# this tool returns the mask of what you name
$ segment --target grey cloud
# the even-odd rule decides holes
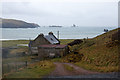
[[[41,25],[50,25],[54,24],[59,25],[72,25],[74,23],[78,25],[85,26],[116,26],[117,24],[117,17],[118,19],[117,12],[117,3],[112,3],[107,2],[101,3],[68,3],[33,3],[27,2],[29,3],[3,3],[2,10],[3,8],[2,14],[3,12],[3,17],[8,18],[12,18],[21,19],[32,22],[35,22]]]

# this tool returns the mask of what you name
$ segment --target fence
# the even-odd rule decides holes
[[[13,71],[14,72],[18,71],[20,68],[25,68],[29,65],[27,64],[31,64],[35,62],[36,61],[33,61],[29,62],[25,61],[23,62],[15,62],[2,64],[2,73],[3,75],[7,73],[9,73]]]

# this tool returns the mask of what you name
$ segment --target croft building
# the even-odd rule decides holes
[[[56,38],[52,32],[49,32],[48,35],[44,35],[42,34],[38,35],[38,37],[34,39],[34,40],[29,42],[29,53],[32,54],[37,54],[40,59],[54,57],[61,57],[66,55],[69,51],[69,49],[67,45],[60,45],[60,43],[59,39]]]

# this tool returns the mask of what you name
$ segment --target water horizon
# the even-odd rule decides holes
[[[118,28],[116,27],[41,27],[37,28],[2,28],[2,39],[0,39],[1,40],[30,40],[28,39],[34,40],[39,34],[43,33],[44,35],[48,35],[49,32],[53,32],[53,33],[57,38],[57,33],[59,30],[59,39],[81,39],[85,38],[89,37],[87,38],[92,38],[102,34],[104,33],[104,29],[112,30]]]

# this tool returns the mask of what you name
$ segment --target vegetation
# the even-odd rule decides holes
[[[8,74],[4,74],[4,78],[40,78],[48,74],[52,71],[54,70],[55,66],[52,62],[48,61],[41,61],[33,64],[29,64],[31,65],[27,66],[27,68],[22,68],[20,69],[16,72],[12,72]]]
[[[63,44],[67,44],[75,40],[73,39],[60,39],[60,43]]]
[[[69,71],[73,71],[74,69],[74,68],[66,64],[64,64],[65,69]]]
[[[79,66],[87,70],[95,71],[100,72],[117,72],[119,68],[118,66],[97,66],[93,64],[92,64],[82,61],[75,63],[75,65]]]
[[[33,66],[29,65],[27,68],[20,70],[16,71],[18,72],[13,72],[10,74],[5,74],[6,76],[4,77],[18,77],[22,78],[22,77],[26,78],[30,77],[34,78],[33,77],[37,78],[49,73],[50,72],[52,71],[54,67],[53,62],[70,62],[74,63],[74,64],[84,68],[90,70],[101,72],[114,72],[118,71],[119,61],[118,46],[120,46],[120,42],[113,37],[118,31],[118,29],[114,29],[116,30],[113,30],[103,34],[91,39],[83,39],[83,42],[80,44],[75,45],[73,46],[69,46],[71,53],[66,56],[62,58],[59,58],[51,59],[48,61],[43,61],[33,64]],[[18,44],[27,44],[30,42],[27,40],[12,40],[8,41],[2,41],[3,47],[4,48],[9,48],[17,45]],[[21,56],[23,57],[11,58],[5,58],[3,59],[3,63],[15,62],[24,61],[30,61],[33,56]],[[28,47],[20,47],[10,50],[10,54],[12,55],[18,53],[28,52]],[[67,44],[75,40],[73,39],[60,39],[61,44]],[[69,70],[73,70],[72,67],[65,65],[65,68]]]
[[[82,61],[79,61],[76,63],[75,64],[82,67],[86,69],[94,70],[102,72],[109,72],[118,71],[119,60],[118,47],[119,45],[117,40],[112,41],[113,36],[111,36],[119,30],[117,29],[110,31],[94,38],[92,39],[84,39],[84,42],[78,45],[71,46],[70,49],[70,50],[74,52],[78,52],[79,54],[83,54],[83,56],[81,60]],[[68,55],[66,56],[70,58],[70,55]],[[67,59],[62,58],[64,59],[63,61]],[[75,58],[77,57],[73,57],[73,59]],[[70,62],[69,60],[68,62]]]
[[[16,46],[19,44],[28,44],[29,42],[29,40],[5,40],[7,41],[2,41],[2,45],[1,43],[0,46],[2,46],[4,48]]]
[[[29,40],[7,40],[5,41],[0,41],[1,42],[3,43],[1,44],[0,45],[0,46],[4,47],[3,48],[16,46],[19,44],[28,44],[29,42]],[[61,44],[66,44],[70,42],[74,41],[74,39],[60,39]]]
[[[3,58],[2,60],[3,64],[8,63],[21,62],[29,61],[27,62],[31,61],[31,58],[35,57],[33,56],[25,56],[23,57],[17,57],[7,58]]]
[[[73,53],[71,53],[64,57],[61,61],[64,62],[68,62],[66,63],[72,62],[73,63],[81,61],[81,60],[83,56],[83,54],[79,54],[76,52],[78,54],[76,54],[72,52]]]
[[[62,62],[61,59],[62,58],[53,58],[55,59],[50,59],[51,62]]]
[[[37,58],[37,56],[25,55],[21,56],[24,52],[25,54],[28,53],[28,47],[21,46],[17,46],[17,45],[22,44],[27,44],[30,42],[27,40],[10,40],[8,41],[2,41],[2,47],[6,50],[8,50],[8,54],[7,54],[8,56],[7,57],[2,59],[3,63],[3,67],[4,67],[3,69],[4,73],[3,77],[6,78],[39,78],[44,77],[42,76],[49,74],[53,69],[54,71],[55,66],[54,66],[53,62],[47,61],[41,61],[36,63],[35,61],[33,64],[29,64],[28,65],[26,69],[25,64],[26,60],[29,63],[30,63],[34,61],[33,59]],[[3,50],[3,54],[7,52],[6,51],[4,52]],[[16,64],[17,63],[19,64]]]

